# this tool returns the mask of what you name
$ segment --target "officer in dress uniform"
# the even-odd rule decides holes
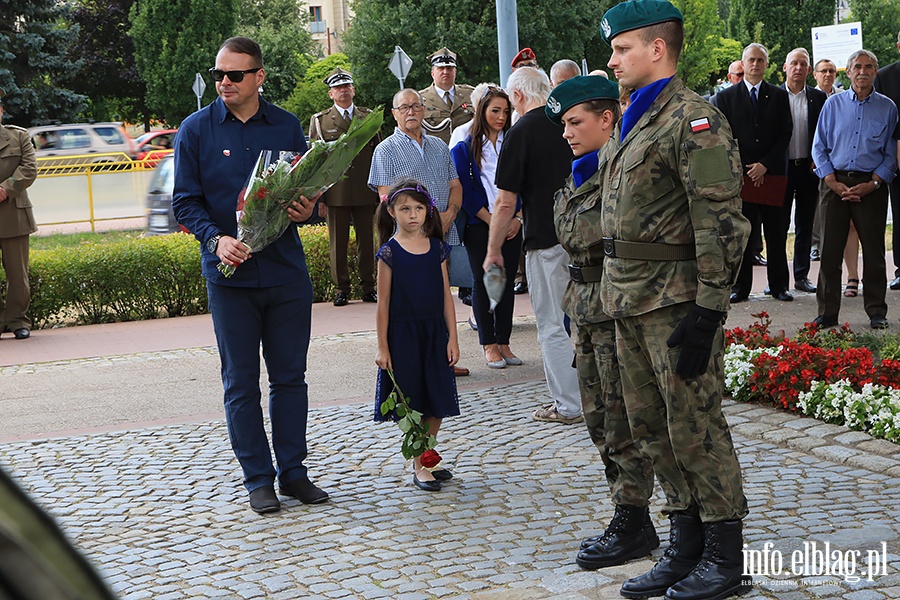
[[[348,261],[349,229],[352,222],[356,235],[358,263],[364,302],[377,302],[375,275],[374,242],[374,215],[378,200],[377,195],[368,188],[367,181],[374,149],[380,141],[380,136],[376,135],[357,156],[353,161],[345,179],[338,182],[325,193],[319,203],[319,215],[326,218],[329,233],[331,275],[336,291],[334,306],[348,305],[351,289]],[[353,105],[355,90],[351,73],[340,68],[335,68],[324,81],[329,87],[329,96],[334,102],[332,107],[313,115],[309,129],[310,140],[333,141],[348,130],[352,120],[363,119],[371,113],[371,109]]]
[[[30,335],[31,321],[27,313],[30,302],[30,288],[28,274],[29,246],[29,235],[38,231],[26,189],[35,181],[37,174],[35,150],[26,129],[11,125],[0,125],[0,253],[7,283],[5,308],[0,297],[0,315],[2,322],[0,333],[13,332],[16,339],[27,339]],[[2,98],[4,94],[0,89],[0,124],[2,124],[3,111]]]
[[[423,126],[429,134],[434,135],[449,144],[450,137],[453,129],[470,121],[474,115],[474,109],[472,105],[471,94],[474,88],[469,85],[456,85],[457,63],[457,55],[444,46],[428,57],[432,65],[433,84],[419,92],[426,107],[426,111]],[[443,123],[448,117],[451,121],[449,128]]]

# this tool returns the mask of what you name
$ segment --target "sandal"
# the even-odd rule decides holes
[[[845,287],[845,291],[843,293],[844,296],[849,298],[858,296],[858,289],[859,279],[853,278],[848,278],[848,282]]]

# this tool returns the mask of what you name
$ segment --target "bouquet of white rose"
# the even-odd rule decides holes
[[[353,121],[348,131],[332,142],[314,141],[308,151],[303,155],[283,153],[273,162],[272,150],[262,150],[245,186],[238,199],[238,238],[251,252],[260,251],[279,238],[291,224],[286,209],[300,196],[313,197],[317,194],[325,191],[344,177],[354,158],[379,131],[383,121],[383,109],[379,107],[363,120]],[[227,277],[232,277],[237,267],[220,262],[216,268]]]

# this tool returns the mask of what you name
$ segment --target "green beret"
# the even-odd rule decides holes
[[[557,125],[561,124],[563,115],[575,105],[597,99],[619,100],[620,95],[618,86],[603,76],[596,75],[592,76],[577,76],[564,81],[554,88],[547,101],[545,112],[546,116]]]
[[[606,12],[601,20],[600,29],[602,39],[609,45],[614,37],[621,33],[669,21],[679,21],[683,23],[684,17],[680,10],[667,0],[631,0],[617,4]]]

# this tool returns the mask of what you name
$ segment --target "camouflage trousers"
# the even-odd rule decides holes
[[[575,358],[584,418],[591,438],[600,453],[613,503],[645,507],[653,490],[653,472],[651,462],[642,456],[633,442],[624,404],[615,345],[615,321],[597,323],[579,324],[576,329]]]
[[[747,501],[743,493],[741,470],[727,423],[721,409],[721,401],[724,390],[724,332],[720,330],[715,339],[707,372],[696,379],[685,381],[674,372],[681,347],[667,348],[666,341],[679,323],[691,310],[693,303],[688,302],[658,309],[646,314],[616,320],[616,335],[618,355],[621,367],[623,393],[634,439],[639,450],[652,461],[654,470],[668,501],[668,510],[698,511],[703,522],[743,519],[748,513]],[[691,497],[685,497],[684,482]]]

